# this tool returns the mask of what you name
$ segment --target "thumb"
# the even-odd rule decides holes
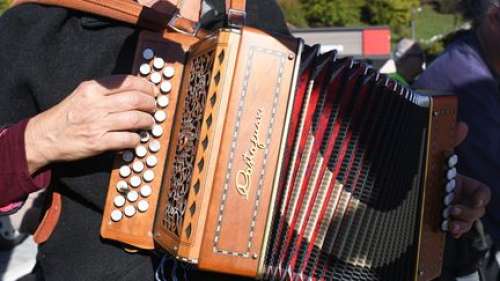
[[[468,134],[469,129],[466,123],[462,122],[458,122],[456,129],[456,139],[455,146],[458,146],[464,141]]]

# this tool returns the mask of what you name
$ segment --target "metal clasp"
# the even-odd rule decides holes
[[[227,12],[227,16],[228,26],[231,28],[235,28],[240,29],[245,25],[246,17],[246,12],[241,10],[229,9]]]
[[[185,18],[181,16],[179,12],[176,12],[169,21],[168,26],[175,31],[188,36],[196,37],[201,28],[201,24],[198,22],[196,23]],[[183,25],[179,23],[183,20],[186,23]],[[187,29],[187,26],[189,26],[189,29]]]

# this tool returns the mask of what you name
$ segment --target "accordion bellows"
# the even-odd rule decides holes
[[[177,76],[171,78],[166,121],[160,122],[163,134],[150,136],[160,142],[162,148],[157,152],[158,164],[151,169],[156,176],[124,190],[117,189],[117,185],[132,182],[129,174],[121,175],[119,170],[130,162],[147,162],[144,154],[133,161],[120,154],[112,175],[101,230],[102,236],[142,249],[162,248],[182,261],[196,264],[201,269],[271,280],[368,280],[378,281],[431,280],[440,274],[445,235],[440,231],[445,195],[446,160],[453,148],[457,100],[451,96],[425,96],[406,89],[365,65],[348,58],[338,58],[335,52],[319,54],[319,47],[305,47],[298,39],[275,37],[245,26],[241,31],[225,29],[199,42],[181,40],[175,35],[160,36],[145,32],[141,35],[135,69],[149,79],[162,69],[152,61],[145,61],[143,50],[154,50],[155,54],[174,67]],[[142,210],[126,194],[145,185],[151,188],[147,210]],[[124,208],[135,207],[140,211],[129,217]],[[126,203],[117,205],[113,203],[120,196],[128,197]],[[141,168],[136,177],[145,177]],[[117,216],[124,209],[125,217]],[[153,82],[161,86],[161,79]]]

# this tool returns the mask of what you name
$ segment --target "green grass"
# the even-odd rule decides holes
[[[462,18],[458,15],[450,14],[441,14],[432,9],[432,7],[428,6],[424,6],[422,11],[416,15],[416,36],[419,41],[426,41],[437,35],[445,35],[453,31],[459,27],[464,23]]]

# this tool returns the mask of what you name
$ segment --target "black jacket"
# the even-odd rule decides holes
[[[13,8],[0,17],[0,126],[14,123],[48,109],[61,101],[83,81],[101,78],[114,74],[130,74],[138,33],[132,26],[57,7],[47,7],[30,4]],[[113,154],[109,153],[81,161],[57,164],[51,166],[53,173],[52,186],[63,195],[63,211],[58,225],[50,240],[39,247],[38,264],[46,281],[88,280],[97,281],[132,281],[153,280],[152,258],[147,255],[127,254],[119,247],[100,239],[99,232],[102,211],[105,200]],[[247,9],[249,25],[269,31],[286,33],[287,29],[278,6],[273,0],[249,0]],[[213,19],[203,19],[213,25],[215,19],[223,15],[224,4],[222,0],[214,0],[216,12],[212,14]],[[198,280],[223,280],[199,274]]]

